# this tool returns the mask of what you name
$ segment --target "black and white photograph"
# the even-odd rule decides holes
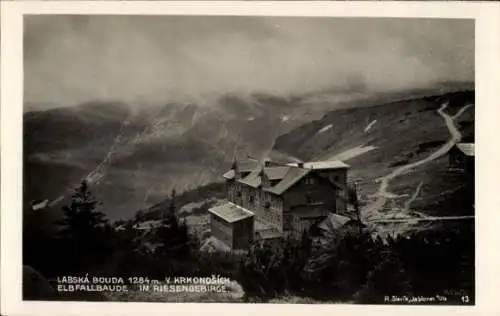
[[[312,18],[290,17],[33,15],[24,17],[23,212],[23,299],[183,302],[214,302],[436,304],[474,304],[474,24],[472,20],[361,18]]]
[[[476,302],[476,125],[476,20],[464,18],[317,16],[82,14],[26,14],[22,16],[22,190],[21,254],[22,301],[95,302],[320,304],[433,305],[474,306]]]

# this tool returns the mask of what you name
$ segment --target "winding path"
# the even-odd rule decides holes
[[[464,113],[470,107],[474,104],[468,104],[461,108],[455,115],[451,116],[444,112],[449,103],[444,103],[437,111],[439,115],[443,118],[448,128],[452,138],[445,144],[437,150],[425,158],[416,162],[406,165],[401,166],[385,176],[376,180],[376,182],[380,182],[380,186],[377,193],[373,195],[376,199],[373,203],[367,206],[362,212],[362,217],[365,222],[370,223],[403,223],[411,221],[432,221],[452,219],[468,219],[472,216],[459,216],[431,217],[415,212],[417,218],[408,213],[410,203],[417,197],[421,184],[420,184],[415,194],[406,203],[404,210],[400,211],[396,219],[393,212],[391,215],[381,211],[388,199],[393,199],[403,196],[394,194],[388,191],[388,187],[391,180],[407,171],[432,161],[444,155],[457,143],[461,140],[462,135],[455,125],[454,120]]]
[[[420,182],[416,189],[414,193],[405,203],[403,210],[403,212],[409,212],[410,210],[411,203],[413,203],[416,199],[417,198],[421,188],[423,184],[423,182]]]
[[[470,216],[443,216],[435,217],[431,216],[419,218],[418,217],[409,219],[384,219],[374,220],[369,223],[376,223],[380,224],[385,223],[403,223],[414,222],[414,223],[430,221],[435,221],[456,220],[473,219],[476,217],[472,215],[468,215]]]

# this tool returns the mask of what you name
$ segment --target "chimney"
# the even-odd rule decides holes
[[[270,165],[271,161],[269,158],[265,158],[264,161],[264,166],[267,167]]]
[[[234,178],[236,179],[240,179],[241,177],[241,175],[238,164],[236,157],[233,161],[232,168],[231,168],[234,172]]]
[[[262,188],[266,188],[270,187],[270,181],[268,177],[265,172],[264,167],[262,167],[259,173],[259,176],[261,180],[261,186]]]

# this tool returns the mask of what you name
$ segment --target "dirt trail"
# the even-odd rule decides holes
[[[403,210],[403,212],[409,212],[411,204],[412,203],[415,201],[418,196],[418,195],[423,184],[423,182],[420,182],[416,189],[414,193],[405,203]]]
[[[380,185],[377,193],[372,196],[377,198],[373,203],[369,204],[362,212],[362,219],[369,224],[382,223],[406,223],[424,221],[432,221],[452,219],[463,219],[471,217],[463,216],[431,217],[415,212],[409,212],[409,206],[416,198],[420,189],[421,183],[415,193],[405,204],[405,208],[394,211],[383,211],[383,208],[388,200],[398,198],[403,196],[391,193],[388,189],[390,181],[410,170],[432,161],[444,155],[457,143],[461,140],[462,135],[455,125],[454,120],[474,104],[468,104],[463,107],[453,116],[448,115],[444,110],[448,107],[448,103],[444,103],[437,111],[439,115],[443,118],[451,135],[451,139],[445,144],[437,150],[425,158],[416,162],[399,167],[387,175],[376,180]],[[390,229],[403,230],[408,228],[406,224],[399,227],[393,227]]]
[[[430,221],[437,221],[456,220],[473,219],[476,217],[472,215],[468,215],[470,216],[441,216],[437,217],[429,216],[420,218],[402,219],[385,219],[375,220],[370,223],[406,223],[410,222],[414,223]]]

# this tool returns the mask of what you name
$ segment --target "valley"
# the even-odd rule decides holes
[[[445,215],[433,205],[450,204],[438,191],[446,192],[455,190],[460,182],[457,176],[446,172],[446,158],[441,155],[448,149],[449,130],[437,112],[445,100],[450,105],[440,113],[449,112],[465,139],[473,137],[473,107],[464,103],[473,101],[473,92],[453,92],[423,97],[411,98],[381,104],[362,101],[360,107],[349,107],[328,111],[334,104],[305,108],[304,102],[310,102],[310,98],[286,98],[263,95],[240,97],[231,94],[217,102],[217,106],[208,107],[192,104],[168,104],[162,107],[148,107],[138,110],[124,104],[108,104],[90,103],[75,108],[26,113],[25,154],[25,203],[48,199],[52,213],[57,213],[61,206],[69,202],[72,189],[83,179],[87,179],[98,200],[102,202],[102,209],[111,220],[131,218],[138,210],[148,210],[151,206],[162,202],[172,189],[182,193],[212,182],[221,181],[221,175],[235,157],[242,159],[267,155],[276,161],[291,162],[310,160],[339,159],[351,165],[349,180],[357,183],[366,218],[377,209],[395,208],[400,213],[408,199],[419,188],[411,203],[412,212],[422,212],[430,216]],[[396,195],[387,199],[388,192],[382,186],[384,177],[391,182],[390,192]],[[393,211],[375,212],[386,219],[392,219]],[[439,147],[446,145],[439,154],[421,162]],[[55,133],[51,127],[56,123],[63,132]],[[437,194],[437,198],[427,198]]]

